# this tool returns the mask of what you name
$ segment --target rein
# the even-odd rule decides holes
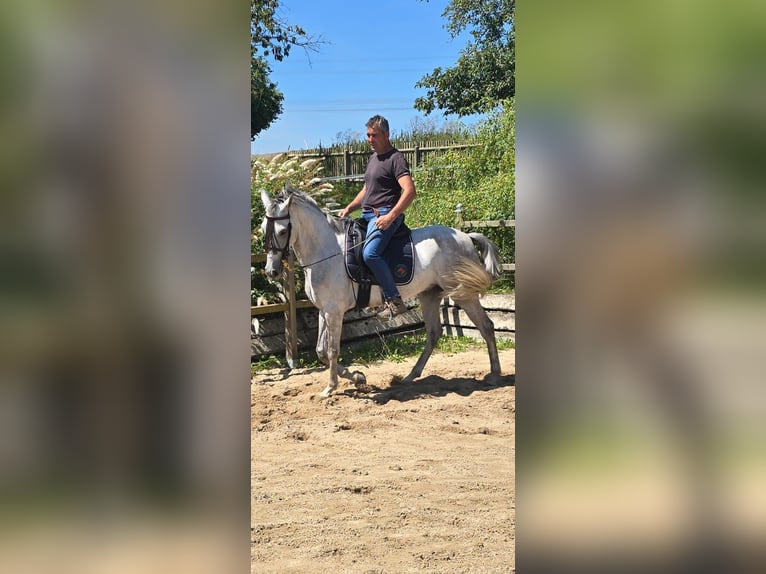
[[[334,257],[348,253],[351,250],[341,250],[341,251],[333,254],[322,259],[313,262],[308,264],[303,264],[300,266],[304,267],[309,267],[319,263],[330,259]],[[363,241],[351,246],[352,250],[361,245],[365,243]]]
[[[280,259],[285,260],[289,249],[292,227],[291,222],[288,222],[288,231],[287,240],[284,246],[279,246],[276,241],[274,229],[274,221],[290,219],[289,213],[281,216],[273,216],[265,215],[267,222],[264,238],[265,248],[266,252],[275,252],[280,253]],[[348,252],[348,250],[341,250],[341,251],[308,264],[301,264],[304,268],[312,266]],[[351,247],[354,249],[365,242],[361,242]]]

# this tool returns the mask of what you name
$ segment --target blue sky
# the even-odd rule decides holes
[[[284,94],[283,113],[251,143],[251,153],[257,154],[311,148],[336,143],[338,134],[352,131],[364,134],[367,119],[378,112],[389,120],[392,135],[409,127],[415,117],[425,117],[413,108],[414,100],[426,92],[413,86],[416,82],[436,67],[451,67],[469,38],[466,33],[453,41],[444,26],[446,20],[441,16],[449,0],[389,0],[385,2],[366,0],[321,0],[282,0],[279,13],[288,23],[302,26],[310,35],[319,36],[325,41],[316,53],[293,48],[289,57],[281,62],[272,62],[272,79]],[[446,118],[438,109],[430,115],[439,122]],[[476,123],[478,116],[461,119],[468,125]]]

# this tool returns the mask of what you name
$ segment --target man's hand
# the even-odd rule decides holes
[[[396,217],[390,212],[376,219],[376,225],[380,230],[384,230],[391,226]]]

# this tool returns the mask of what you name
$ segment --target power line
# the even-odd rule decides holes
[[[285,77],[318,76],[332,76],[343,75],[366,76],[381,76],[381,70],[374,70],[366,67],[358,69],[310,70],[281,70],[273,72],[273,77],[277,80]],[[422,68],[403,68],[395,69],[389,68],[385,70],[386,75],[406,74],[410,73],[427,74],[429,70]]]
[[[322,109],[335,108],[358,107],[362,105],[369,107],[381,106],[388,107],[393,107],[410,106],[415,98],[384,99],[374,100],[357,98],[358,99],[331,99],[327,100],[317,99],[305,99],[301,100],[291,99],[285,102],[286,109],[294,110],[308,108],[318,108]]]
[[[361,108],[299,108],[295,109],[287,108],[283,111],[284,114],[297,113],[328,113],[351,112],[376,111],[380,112],[387,111],[408,111],[406,110],[416,111],[413,106],[401,107],[384,107],[373,105]]]

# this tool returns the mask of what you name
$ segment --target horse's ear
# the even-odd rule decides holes
[[[264,207],[268,210],[271,205],[272,202],[266,190],[262,189],[260,191],[262,203],[263,203]]]

